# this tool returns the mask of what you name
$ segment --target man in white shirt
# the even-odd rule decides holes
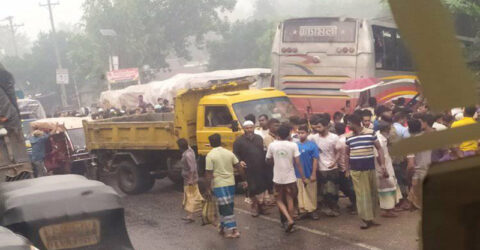
[[[263,139],[264,138],[269,134],[269,130],[268,125],[269,119],[267,115],[265,114],[263,114],[258,117],[259,127],[256,128],[255,133],[261,135]]]
[[[300,153],[297,144],[289,141],[290,133],[291,131],[289,127],[282,125],[277,132],[280,139],[271,143],[268,148],[266,157],[267,161],[271,162],[273,161],[274,166],[273,179],[277,204],[280,211],[282,225],[284,226],[287,233],[292,232],[295,223],[293,218],[294,210],[294,200],[297,196],[297,179],[294,168],[294,161],[298,171],[304,182],[307,182],[299,159]]]
[[[322,195],[324,208],[322,210],[326,215],[334,217],[339,216],[338,198],[339,186],[339,176],[340,172],[338,166],[339,154],[336,146],[340,138],[336,134],[330,133],[328,127],[330,121],[323,116],[312,117],[311,123],[313,128],[317,133],[309,137],[310,140],[316,143],[320,151],[319,169],[317,182],[320,186],[318,190],[321,195]]]
[[[445,124],[444,126],[443,117],[443,115],[439,114],[441,115],[436,115],[435,117],[435,121],[432,126],[436,131],[440,131],[445,130],[448,128]]]

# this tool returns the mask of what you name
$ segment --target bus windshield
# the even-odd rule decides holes
[[[244,117],[250,114],[256,115],[254,116],[257,117],[263,114],[267,115],[270,118],[274,118],[279,120],[282,122],[286,122],[290,117],[295,116],[299,116],[299,112],[297,110],[287,97],[276,97],[274,98],[269,98],[249,101],[238,103],[233,104],[233,108],[236,115],[241,124],[245,121]]]
[[[333,42],[344,42],[346,43],[355,42],[356,32],[356,22],[352,20],[341,21],[337,18],[308,18],[306,19],[297,19],[285,20],[283,28],[283,42],[308,43]]]

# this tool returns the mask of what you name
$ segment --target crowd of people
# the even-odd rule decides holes
[[[124,104],[121,108],[111,107],[105,109],[99,108],[96,112],[91,115],[93,120],[100,119],[104,119],[128,115],[136,115],[150,113],[168,113],[173,111],[173,108],[168,100],[163,98],[158,98],[156,104],[148,103],[144,101],[143,95],[138,95],[138,103],[136,107],[128,109]]]
[[[269,205],[276,204],[280,212],[282,225],[286,232],[293,231],[296,220],[310,218],[318,221],[320,213],[333,217],[340,216],[339,197],[341,193],[349,199],[348,213],[357,214],[362,222],[360,228],[367,229],[379,225],[375,221],[378,215],[389,218],[397,217],[400,211],[413,211],[422,207],[422,182],[431,163],[444,161],[476,155],[478,151],[478,141],[468,141],[449,147],[426,151],[400,157],[391,155],[389,151],[392,144],[402,139],[427,133],[475,123],[477,116],[477,107],[472,107],[441,113],[430,112],[426,104],[406,105],[403,99],[383,105],[376,105],[376,100],[371,98],[368,106],[357,109],[349,114],[340,111],[333,114],[333,120],[328,113],[313,115],[309,118],[291,117],[289,122],[283,122],[265,115],[258,116],[258,124],[254,115],[248,115],[243,123],[244,135],[235,140],[232,152],[222,147],[220,134],[213,134],[209,138],[212,149],[206,158],[207,183],[212,183],[205,196],[211,195],[210,189],[217,200],[220,222],[220,232],[227,237],[235,238],[239,236],[233,211],[235,188],[234,168],[238,170],[245,181],[244,185],[254,218],[266,213]],[[184,220],[193,221],[192,214],[200,209],[202,199],[197,186],[198,175],[193,153],[185,140],[181,139],[178,143],[184,154],[184,161],[185,192],[184,207],[189,214]]]

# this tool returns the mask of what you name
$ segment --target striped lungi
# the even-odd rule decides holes
[[[234,212],[234,204],[235,186],[225,186],[223,187],[217,187],[213,189],[214,194],[217,198],[217,202],[220,221],[220,227],[231,230],[237,228]]]

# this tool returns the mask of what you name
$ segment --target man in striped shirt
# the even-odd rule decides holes
[[[372,130],[361,126],[362,119],[358,114],[353,114],[348,117],[348,124],[352,132],[346,135],[346,154],[349,160],[345,162],[347,174],[351,176],[356,196],[357,211],[359,216],[365,224],[361,226],[361,229],[367,229],[373,226],[379,225],[373,221],[378,214],[379,210],[379,203],[376,182],[375,159],[375,148],[377,149],[378,155],[378,160],[380,167],[380,171],[384,178],[388,178],[388,174],[385,167],[384,155],[376,136]]]

